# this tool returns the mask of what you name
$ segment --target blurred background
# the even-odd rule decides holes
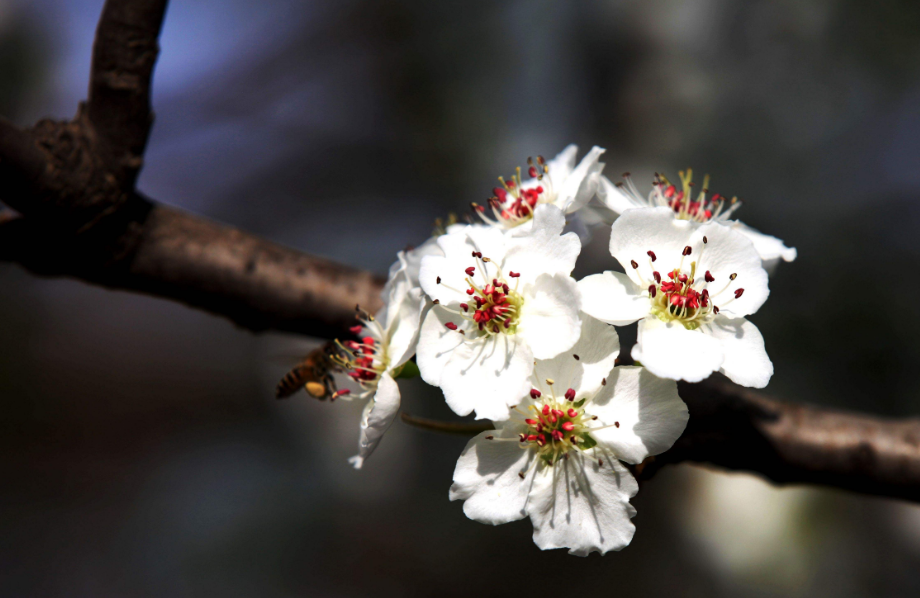
[[[743,199],[742,220],[799,248],[798,261],[780,266],[771,280],[772,298],[752,319],[764,333],[776,370],[768,392],[777,397],[900,417],[920,414],[920,319],[915,308],[920,286],[920,184],[920,5],[914,0],[750,0],[530,2],[389,0],[173,0],[167,15],[154,84],[156,119],[139,188],[155,198],[307,251],[384,273],[398,249],[427,239],[436,218],[486,198],[498,174],[509,174],[530,155],[553,156],[569,142],[606,147],[607,175],[631,171],[644,191],[656,170],[672,175],[686,166],[712,175],[711,190]],[[622,552],[582,559],[534,548],[529,521],[493,528],[469,521],[447,497],[453,466],[466,441],[395,424],[363,471],[352,471],[345,459],[355,452],[360,405],[273,399],[274,384],[314,341],[281,335],[255,336],[213,316],[153,298],[101,290],[74,281],[37,279],[8,264],[0,269],[0,596],[464,596],[534,592],[644,596],[917,596],[920,592],[920,506],[812,487],[776,489],[755,478],[682,465],[665,469],[639,491],[636,540]],[[0,113],[24,126],[42,117],[70,118],[86,94],[92,38],[103,0],[0,0]],[[416,415],[451,418],[437,390],[415,379],[403,387],[405,410]],[[611,267],[607,233],[599,229],[583,254],[578,273]]]

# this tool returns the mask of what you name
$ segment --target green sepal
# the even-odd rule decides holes
[[[585,398],[582,399],[574,402],[573,406],[577,409],[577,408],[581,408],[585,403],[587,399]]]
[[[410,379],[418,377],[420,373],[419,369],[415,361],[410,360],[393,371],[392,376],[395,379]]]
[[[578,443],[579,448],[582,450],[587,450],[592,448],[597,445],[597,441],[592,437],[588,434],[581,435],[581,442]]]

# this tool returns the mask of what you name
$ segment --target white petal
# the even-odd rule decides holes
[[[348,460],[356,469],[360,469],[365,461],[375,449],[385,433],[394,420],[400,405],[400,394],[398,386],[394,379],[386,372],[381,377],[375,394],[366,407],[362,416],[358,455],[352,457]]]
[[[431,237],[425,241],[422,245],[410,250],[397,252],[397,261],[391,266],[388,279],[392,280],[398,272],[402,271],[412,287],[419,286],[419,273],[422,259],[429,255],[443,255],[443,251],[437,242],[437,237]],[[383,295],[387,294],[386,288]]]
[[[465,270],[471,266],[480,269],[481,264],[471,253],[477,250],[497,263],[501,263],[505,255],[505,238],[499,230],[489,227],[475,225],[463,227],[456,232],[438,236],[438,245],[444,251],[444,256],[428,255],[422,259],[419,277],[420,286],[432,300],[438,300],[443,304],[455,304],[466,301],[469,297],[464,293],[468,287]],[[494,263],[486,266],[489,276],[495,273]],[[477,272],[475,278],[479,279],[483,275]]]
[[[561,183],[560,187],[555,189],[557,196],[556,204],[566,213],[573,213],[585,205],[595,195],[599,183],[600,173],[604,165],[598,161],[605,150],[595,145],[569,175],[563,180],[557,179],[551,167],[550,174],[553,179],[554,184]]]
[[[432,307],[424,317],[420,331],[416,354],[421,377],[429,384],[439,387],[444,368],[456,349],[463,345],[468,340],[457,331],[451,331],[444,325],[448,322],[455,322],[462,328],[465,322],[455,315],[436,305]]]
[[[689,243],[693,248],[693,254],[698,260],[697,280],[706,271],[710,271],[715,280],[707,285],[713,302],[728,316],[742,316],[755,313],[766,300],[769,295],[768,276],[762,265],[762,260],[750,240],[744,235],[723,223],[708,223],[701,226],[694,233]],[[744,289],[742,297],[735,299],[733,293],[738,289]],[[708,243],[704,246],[702,242],[704,236],[708,238]],[[730,280],[731,274],[738,274],[734,281]]]
[[[468,340],[453,350],[442,372],[439,385],[444,393],[447,404],[459,415],[466,415],[475,410],[477,419],[506,420],[509,416],[510,408],[517,405],[530,388],[529,378],[533,370],[533,355],[527,343],[516,336],[499,334],[492,337]]]
[[[780,258],[787,262],[791,262],[795,260],[797,256],[797,250],[786,246],[783,241],[775,237],[763,233],[739,221],[725,223],[732,225],[734,229],[743,234],[752,241],[755,248],[763,261],[768,261]]]
[[[575,390],[577,396],[593,395],[601,386],[601,382],[612,370],[620,349],[618,336],[614,327],[582,313],[581,318],[582,322],[579,340],[572,348],[551,359],[537,361],[531,382],[534,387],[542,387],[545,376],[552,378],[560,385],[564,385],[563,391],[568,388]]]
[[[766,352],[763,338],[758,328],[751,322],[743,318],[732,319],[719,314],[708,327],[711,335],[721,341],[725,356],[720,371],[739,385],[756,388],[766,387],[774,371],[773,365]]]
[[[562,181],[569,177],[575,167],[577,157],[578,147],[574,144],[570,144],[565,148],[555,157],[547,163],[550,175],[556,180]]]
[[[570,275],[581,249],[581,242],[575,233],[561,234],[565,225],[565,216],[559,208],[550,204],[541,204],[535,209],[532,232],[526,236],[509,238],[509,247],[503,263],[503,270],[506,276],[512,271],[521,274],[521,283],[532,282],[542,273]]]
[[[597,195],[600,201],[608,208],[617,214],[621,214],[626,210],[634,208],[647,207],[647,203],[640,203],[634,198],[620,189],[606,177],[601,174]]]
[[[496,525],[521,519],[526,516],[525,507],[536,469],[529,469],[536,451],[520,449],[519,443],[484,439],[492,434],[497,438],[508,438],[516,436],[505,430],[481,432],[469,442],[457,462],[449,495],[450,500],[465,500],[463,510],[468,517],[479,522]],[[524,480],[520,478],[519,472],[528,472]]]
[[[388,305],[388,312],[386,325],[388,340],[389,369],[393,369],[402,365],[415,354],[418,338],[424,298],[420,288],[412,288],[404,297],[398,306],[398,310],[392,310]]]
[[[628,500],[638,492],[638,484],[626,468],[615,460],[600,467],[577,451],[570,451],[570,458],[558,461],[554,467],[543,467],[535,479],[527,509],[534,526],[533,542],[541,549],[568,548],[571,555],[586,556],[595,550],[603,554],[612,550],[620,550],[629,544],[635,532],[635,527],[630,520],[637,513]]]
[[[606,323],[622,326],[630,324],[650,314],[651,304],[647,289],[638,286],[623,273],[607,271],[603,273],[588,276],[578,282],[578,287],[582,300],[582,311]]]
[[[653,316],[640,321],[638,328],[638,340],[632,351],[632,356],[657,377],[694,382],[699,382],[721,367],[724,357],[721,341],[704,332],[703,329],[688,330],[678,322],[665,323]]]
[[[529,345],[535,358],[548,359],[570,349],[577,341],[580,333],[581,323],[579,318],[580,300],[577,285],[572,277],[561,275],[552,276],[545,274],[537,278],[533,284],[527,284],[523,290],[524,302],[521,312],[517,335]]]
[[[638,285],[643,286],[651,284],[653,268],[663,276],[680,265],[684,248],[689,244],[696,225],[687,220],[677,220],[672,209],[665,207],[632,208],[623,212],[611,226],[610,253],[620,262],[630,279]],[[647,253],[650,249],[656,254],[657,260],[651,267]],[[689,270],[690,260],[683,260],[685,269]],[[638,262],[638,270],[632,268],[631,261]]]
[[[641,463],[647,456],[660,454],[670,448],[683,432],[689,418],[688,408],[678,395],[676,382],[656,377],[642,367],[615,367],[607,378],[607,383],[600,392],[584,409],[588,413],[599,417],[593,427],[605,427],[591,434],[603,449],[610,449],[616,457],[630,463]]]

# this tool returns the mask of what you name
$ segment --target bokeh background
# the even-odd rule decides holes
[[[154,198],[311,252],[384,273],[397,250],[427,238],[434,219],[486,198],[495,178],[537,153],[552,156],[568,143],[606,146],[607,175],[631,171],[645,190],[655,170],[672,174],[687,166],[713,175],[712,190],[744,199],[741,218],[799,248],[799,260],[780,266],[771,281],[772,298],[756,316],[777,371],[767,391],[784,398],[896,416],[920,414],[920,275],[920,5],[914,0],[765,0],[431,2],[424,0],[174,0],[166,17],[154,87],[156,121],[139,187]],[[535,549],[528,521],[493,528],[469,521],[447,495],[454,463],[466,440],[395,425],[363,472],[353,471],[345,461],[355,450],[360,405],[273,399],[274,383],[314,341],[280,335],[255,336],[213,316],[153,298],[102,290],[73,281],[36,279],[11,264],[0,269],[0,596],[461,596],[502,594],[673,596],[917,596],[920,592],[920,506],[807,487],[776,489],[755,478],[682,465],[665,469],[639,491],[636,540],[623,552],[584,559]],[[41,117],[69,118],[85,94],[93,33],[103,0],[0,0],[0,112],[23,126]],[[412,414],[450,418],[438,391],[415,379],[404,386],[404,406]],[[579,271],[610,267],[606,233],[598,231],[582,256]]]

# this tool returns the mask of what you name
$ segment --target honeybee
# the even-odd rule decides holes
[[[288,398],[302,388],[311,396],[322,401],[331,397],[336,391],[335,381],[330,373],[338,368],[330,357],[335,351],[333,343],[330,342],[312,351],[296,366],[283,377],[276,387],[276,398],[281,399]]]

